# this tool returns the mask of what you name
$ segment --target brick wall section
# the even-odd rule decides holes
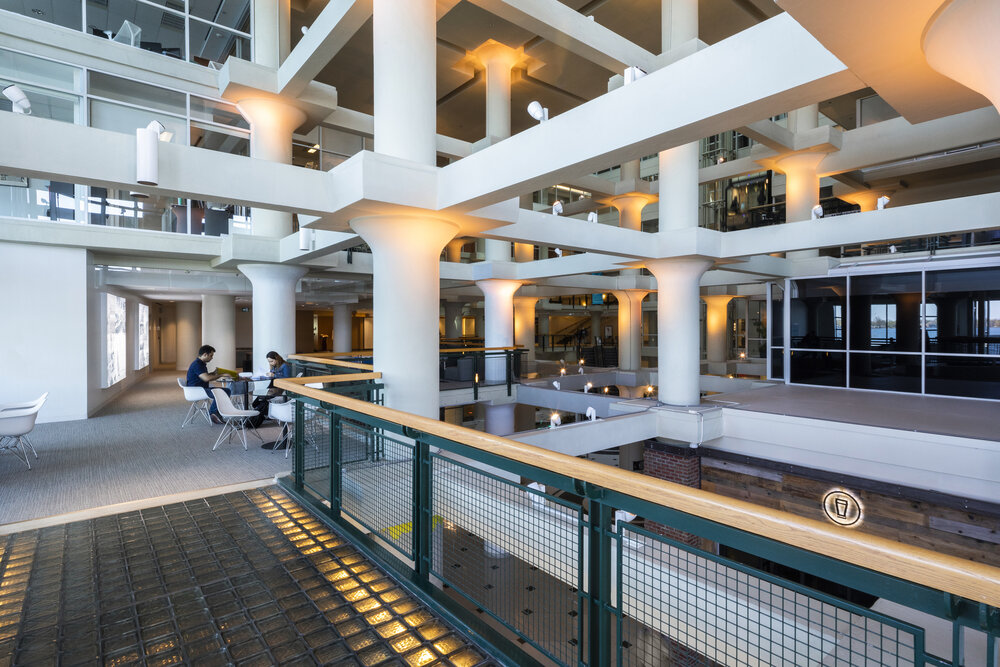
[[[701,457],[697,455],[697,450],[666,445],[648,440],[644,452],[644,473],[653,477],[695,488],[701,488]],[[648,530],[692,546],[701,546],[701,539],[692,534],[647,520],[645,525]]]

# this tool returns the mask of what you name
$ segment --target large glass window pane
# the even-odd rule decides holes
[[[189,60],[206,66],[211,62],[223,63],[231,56],[250,61],[250,41],[247,37],[191,19],[190,23],[190,46],[191,52]]]
[[[89,72],[89,94],[96,96],[126,102],[130,104],[158,110],[182,116],[186,115],[186,99],[184,93],[171,90],[97,72]]]
[[[134,135],[136,129],[148,125],[150,121],[156,120],[162,123],[168,132],[172,133],[170,142],[183,144],[183,138],[187,130],[185,120],[168,116],[161,113],[128,107],[98,100],[90,100],[90,123],[92,127],[130,134]]]
[[[190,129],[190,145],[211,150],[249,157],[250,146],[249,139],[249,133],[192,123]]]
[[[75,222],[76,188],[72,183],[56,182],[43,179],[2,175],[3,179],[0,183],[0,216],[30,219]]]
[[[19,83],[25,83],[72,92],[79,92],[79,77],[82,71],[81,69],[31,56],[0,49],[0,77]]]
[[[845,349],[844,317],[846,313],[846,278],[815,278],[817,279],[795,280],[791,283],[790,326],[791,343],[793,348],[816,349]]]
[[[921,357],[917,355],[903,355],[852,353],[850,357],[850,387],[857,388],[890,391],[919,393],[921,389]]]
[[[292,146],[292,165],[313,169],[319,169],[321,158],[319,150],[315,145],[312,146],[294,142]]]
[[[67,93],[48,90],[25,84],[19,84],[31,104],[31,115],[75,124],[80,117],[79,113],[80,97]],[[5,97],[0,96],[0,111],[12,111],[12,102]]]
[[[778,347],[774,348],[771,348],[770,375],[769,379],[772,379],[780,381],[784,381],[784,348]]]
[[[117,190],[94,186],[90,188],[90,194],[87,203],[88,224],[135,229],[144,229],[154,231],[162,231],[164,214],[167,206],[167,199],[160,197],[154,197],[139,199],[132,198],[127,190]]]
[[[1000,358],[931,356],[927,355],[925,391],[929,394],[995,399],[1000,399]]]
[[[769,306],[769,310],[771,317],[770,344],[776,346],[780,346],[784,345],[784,331],[783,327],[784,315],[783,300],[784,302],[784,287],[778,284],[771,284],[771,301]]]
[[[191,119],[211,122],[211,123],[249,130],[249,124],[234,105],[219,101],[193,96],[190,102]]]
[[[850,348],[857,350],[892,350],[917,352],[921,350],[920,331],[921,277],[919,273],[860,276],[851,278],[851,316]]]
[[[124,21],[128,21],[140,29],[138,48],[179,58],[184,58],[184,28],[185,20],[183,14],[163,9],[158,6],[134,0],[115,0],[109,3],[92,0],[88,0],[87,11],[88,32],[99,37],[113,37],[124,31]],[[163,5],[170,7],[179,7],[183,13],[183,3],[167,0]]]
[[[0,9],[5,10],[31,18],[79,31],[82,25],[81,4],[78,0],[62,0],[54,2],[22,2],[15,0],[5,0],[0,3]]]
[[[985,355],[1000,355],[1000,268],[989,267],[976,269],[945,271],[928,271],[926,275],[928,330],[928,352]]]
[[[846,386],[846,354],[842,352],[814,351],[792,351],[790,362],[791,369],[790,382],[798,384],[804,384],[841,387]]]
[[[192,16],[226,27],[249,33],[250,0],[189,0],[189,11]]]

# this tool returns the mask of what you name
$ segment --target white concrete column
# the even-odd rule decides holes
[[[786,222],[797,222],[811,219],[812,210],[819,202],[819,177],[817,171],[819,164],[826,157],[826,153],[796,153],[776,161],[776,168],[785,174],[785,190]],[[805,259],[818,256],[817,248],[786,253],[788,259]]]
[[[514,316],[513,295],[521,285],[519,281],[490,279],[475,282],[484,294],[485,328],[484,347],[512,347],[514,340]],[[505,358],[499,356],[487,357],[485,368],[485,381],[490,382],[500,382],[506,378]]]
[[[450,339],[457,339],[462,337],[462,317],[464,306],[464,302],[459,302],[445,301],[444,306],[445,332],[445,338]]]
[[[431,217],[397,215],[361,217],[353,220],[350,225],[373,249],[373,344],[375,369],[382,373],[386,391],[386,406],[435,419],[439,418],[439,365],[440,255],[447,242],[459,231],[454,223]],[[404,6],[411,1],[386,4]],[[387,0],[376,0],[377,7]]]
[[[539,297],[527,296],[513,298],[513,312],[514,344],[523,346],[526,362],[531,363],[536,361],[535,342],[535,306]]]
[[[253,62],[270,68],[278,68],[290,51],[290,8],[291,0],[253,0],[254,17],[253,26]]]
[[[202,310],[201,314],[202,328],[202,337],[206,343],[216,348],[214,363],[218,366],[230,369],[236,369],[235,314],[235,297],[230,295],[205,294],[202,298]]]
[[[658,363],[659,401],[671,405],[697,405],[700,401],[699,383],[700,365],[700,328],[699,324],[700,308],[699,285],[701,277],[712,265],[711,259],[664,259],[647,261],[646,266],[657,279]]]
[[[623,162],[620,166],[620,181],[637,181],[640,177],[640,160],[630,160],[632,161]]]
[[[618,353],[620,369],[633,371],[641,368],[641,338],[642,316],[642,302],[648,292],[644,290],[620,290],[613,292],[618,302]]]
[[[202,339],[201,304],[195,301],[177,301],[176,308],[177,370],[186,370],[197,355],[197,351],[201,345],[206,344]]]
[[[1000,4],[993,0],[955,0],[950,3],[941,4],[944,8],[934,19],[924,34],[923,48],[929,65],[942,74],[987,97],[996,109],[1000,110],[1000,61],[997,57],[996,39],[1000,26]]]
[[[377,152],[428,165],[436,165],[436,123],[437,119],[436,80],[436,0],[373,0],[373,63],[374,147]]]
[[[698,0],[662,0],[661,9],[661,51],[665,53],[698,36]]]
[[[251,281],[253,293],[253,371],[263,371],[268,368],[266,353],[273,350],[285,357],[295,353],[296,294],[295,289],[298,282],[307,272],[306,268],[298,266],[267,264],[241,264],[236,267]]]
[[[610,200],[610,204],[616,208],[619,212],[619,225],[621,228],[641,231],[642,223],[641,217],[643,208],[650,202],[655,201],[655,197],[649,195],[637,194],[629,194],[615,197]]]
[[[706,349],[709,373],[721,375],[726,374],[727,351],[726,346],[728,328],[727,305],[733,297],[729,295],[707,295],[700,297],[707,303],[706,320]]]
[[[462,250],[468,239],[464,237],[453,239],[446,245],[445,254],[446,252],[446,261],[456,263],[460,263],[461,261]]]
[[[700,151],[698,142],[692,142],[663,151],[658,154],[659,170],[659,231],[686,229],[699,226],[699,192],[698,188],[699,156]]]
[[[511,261],[511,243],[507,241],[495,239],[485,239],[485,261],[498,262],[507,262]]]
[[[335,304],[333,308],[333,352],[352,352],[352,330],[353,308],[353,304]]]
[[[490,39],[483,43],[472,52],[485,69],[486,87],[486,136],[491,139],[507,139],[511,133],[511,70],[523,56],[522,51]]]
[[[290,165],[292,158],[292,134],[306,119],[306,115],[301,109],[272,98],[249,98],[238,101],[237,107],[250,124],[251,134],[250,143],[251,157]],[[292,234],[292,213],[262,209],[255,206],[252,210],[252,235],[279,238]]]
[[[484,427],[487,433],[499,436],[507,436],[515,432],[515,403],[496,404],[490,403],[485,404],[485,420]]]

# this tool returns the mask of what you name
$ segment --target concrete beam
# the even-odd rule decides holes
[[[344,46],[372,15],[372,0],[332,0],[324,8],[292,51],[288,55],[277,71],[277,93],[294,97],[300,94],[306,87]]]

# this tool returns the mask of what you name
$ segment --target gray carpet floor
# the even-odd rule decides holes
[[[156,373],[127,391],[91,419],[37,425],[30,436],[40,458],[31,458],[32,470],[10,453],[0,454],[0,524],[40,518],[114,504],[271,478],[291,470],[291,459],[284,458],[284,452],[260,449],[260,442],[251,435],[248,440],[249,452],[236,439],[211,451],[223,426],[210,425],[201,417],[183,429],[179,428],[189,406],[176,382],[179,373]],[[262,427],[259,431],[266,442],[278,438],[278,426]]]

